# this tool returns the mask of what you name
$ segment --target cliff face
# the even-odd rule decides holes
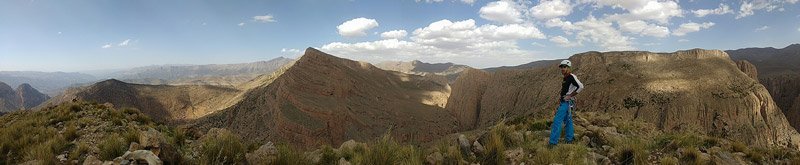
[[[773,101],[766,88],[746,74],[722,51],[696,49],[667,53],[633,52],[635,51],[598,53],[590,52],[574,55],[570,59],[575,65],[574,72],[587,87],[578,97],[577,106],[578,111],[592,111],[610,113],[631,120],[639,120],[655,124],[659,129],[666,130],[696,129],[718,136],[750,142],[755,145],[774,145],[796,147],[800,139],[800,134],[790,126],[785,117]],[[550,118],[556,107],[561,78],[557,65],[538,69],[499,71],[491,75],[481,96],[478,103],[449,103],[448,107],[464,107],[476,104],[480,106],[476,123],[460,123],[464,125],[488,126],[501,119],[522,115],[530,115]],[[452,98],[470,98],[473,90],[482,85],[462,86],[454,85]]]
[[[757,81],[758,81],[758,72],[755,66],[756,65],[754,65],[746,60],[738,60],[740,61],[736,61],[736,63],[740,71],[744,72],[749,77]]]
[[[395,138],[402,141],[419,142],[432,140],[456,130],[455,119],[443,110],[450,92],[447,83],[441,79],[382,70],[369,64],[340,58],[309,48],[301,58],[272,82],[255,88],[244,95],[242,101],[229,108],[200,119],[190,126],[202,132],[213,127],[227,128],[248,139],[256,141],[275,141],[286,142],[304,147],[313,147],[322,144],[339,144],[350,139],[365,141],[378,137],[390,131]]]
[[[787,117],[790,123],[796,128],[800,128],[800,44],[793,44],[781,49],[771,48],[749,48],[725,51],[735,60],[745,60],[753,64],[757,71],[757,75],[759,82],[765,86],[774,100]]]

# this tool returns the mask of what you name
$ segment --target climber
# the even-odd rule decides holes
[[[552,125],[551,126],[551,130],[548,147],[552,147],[557,144],[561,134],[562,123],[565,124],[566,143],[571,143],[574,139],[574,129],[572,115],[572,109],[574,105],[575,96],[583,90],[584,86],[578,79],[576,75],[572,74],[571,70],[572,68],[572,63],[568,60],[564,60],[560,63],[559,67],[563,76],[563,80],[561,86],[559,101],[559,105],[555,113]]]

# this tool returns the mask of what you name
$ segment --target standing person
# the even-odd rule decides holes
[[[574,104],[574,97],[584,89],[583,84],[578,79],[576,75],[572,74],[571,70],[572,64],[569,60],[564,60],[560,63],[559,67],[563,76],[563,80],[561,86],[559,101],[559,105],[556,111],[551,128],[551,132],[548,147],[552,147],[557,144],[561,134],[562,123],[565,124],[566,143],[571,143],[574,139],[574,128],[571,109]]]

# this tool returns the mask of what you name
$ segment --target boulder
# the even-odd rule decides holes
[[[247,160],[249,164],[270,164],[277,160],[278,156],[278,151],[277,149],[272,142],[268,142],[268,143],[261,146],[256,150],[251,153],[248,153],[245,155]]]

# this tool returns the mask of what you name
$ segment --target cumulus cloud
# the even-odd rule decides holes
[[[603,6],[611,6],[615,8],[621,8],[629,12],[627,13],[609,15],[609,18],[615,20],[624,20],[628,21],[643,20],[653,20],[663,24],[668,23],[669,19],[673,17],[682,17],[682,10],[676,1],[668,0],[664,1],[654,0],[632,0],[628,1],[610,0],[586,0],[589,2],[594,2],[598,5]]]
[[[402,61],[419,60],[433,62],[453,62],[471,65],[477,67],[485,67],[499,65],[515,65],[533,60],[535,52],[520,49],[516,41],[528,39],[546,39],[545,35],[531,24],[514,24],[498,25],[486,24],[478,26],[473,19],[458,21],[442,20],[431,23],[427,26],[416,29],[412,31],[408,40],[401,40],[394,38],[386,38],[382,40],[374,41],[351,43],[335,42],[323,45],[321,50],[348,58],[372,62],[389,61]]]
[[[572,47],[579,46],[579,43],[575,43],[571,42],[566,38],[562,36],[554,36],[556,37],[552,37],[549,39],[550,41],[555,43],[562,47]]]
[[[542,0],[539,4],[535,6],[530,9],[530,13],[534,18],[543,19],[549,19],[559,17],[566,16],[570,14],[572,10],[572,6],[570,5],[568,0]]]
[[[667,37],[668,36],[670,32],[668,28],[667,27],[650,24],[646,23],[645,21],[637,20],[638,21],[622,22],[624,21],[619,22],[619,26],[622,31],[628,32],[636,34],[639,34],[643,36],[663,37]]]
[[[238,23],[240,24],[236,24],[239,26],[244,26],[246,24],[243,22]]]
[[[714,9],[701,9],[692,11],[695,15],[697,17],[703,17],[709,15],[718,15],[729,14],[733,13],[733,12],[728,5],[724,4],[720,4],[718,8]]]
[[[270,14],[266,14],[268,15],[255,16],[253,17],[253,21],[258,22],[266,23],[271,22],[275,22],[277,21],[273,19],[275,18]]]
[[[337,26],[338,33],[342,36],[347,37],[356,37],[365,36],[367,35],[366,31],[379,26],[378,22],[377,21],[373,19],[369,19],[362,17],[358,18],[357,18],[350,20],[349,20]]]
[[[102,48],[110,48],[113,46],[110,44],[106,44],[102,46],[100,47]]]
[[[700,31],[702,29],[707,29],[715,25],[713,22],[706,22],[701,24],[699,23],[689,22],[691,23],[685,23],[680,25],[678,29],[675,30],[672,34],[676,36],[683,36],[687,34],[688,33]]]
[[[521,11],[522,7],[514,2],[509,0],[502,1],[497,1],[488,3],[487,5],[480,8],[479,13],[481,18],[492,21],[509,24],[514,23],[519,23],[523,21],[522,17],[522,13]]]
[[[743,0],[739,10],[739,12],[735,18],[737,19],[746,17],[755,14],[755,11],[761,10],[765,10],[768,12],[770,12],[776,9],[779,9],[782,5],[786,3],[793,4],[797,2],[799,0],[788,0],[784,1],[774,0],[754,0],[750,1],[746,0]]]
[[[385,39],[401,39],[405,37],[408,33],[404,30],[391,30],[393,31],[389,31],[381,33],[380,36]]]
[[[756,28],[755,31],[757,32],[766,30],[770,28],[769,26],[761,26],[763,27]]]
[[[622,35],[622,33],[613,27],[611,22],[604,20],[597,19],[593,16],[589,16],[589,17],[581,21],[575,23],[575,28],[578,32],[576,33],[578,41],[588,41],[596,43],[603,47],[607,50],[611,51],[628,50],[632,50],[636,48],[632,47],[630,42],[631,38],[626,36]]]

